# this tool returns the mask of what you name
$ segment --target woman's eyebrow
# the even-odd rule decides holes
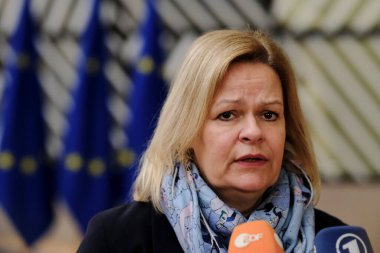
[[[283,105],[283,101],[282,100],[277,98],[272,98],[274,99],[267,99],[260,101],[260,104],[266,105],[270,105],[275,104]]]
[[[228,98],[225,98],[221,99],[215,103],[215,106],[219,106],[221,104],[236,104],[240,103],[241,99]]]

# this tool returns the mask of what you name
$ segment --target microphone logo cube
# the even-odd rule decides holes
[[[355,226],[338,226],[336,227],[331,227],[325,228],[318,232],[315,238],[315,252],[318,253],[374,253],[368,236],[366,232],[363,228]]]
[[[236,237],[234,241],[234,245],[238,248],[243,248],[247,246],[252,242],[254,242],[260,240],[263,236],[263,234],[261,233],[255,234],[241,233]]]
[[[229,245],[228,252],[233,253],[255,252],[276,253],[282,253],[284,252],[281,240],[278,236],[275,231],[266,221],[261,220],[259,221],[254,221],[243,223],[235,227],[233,231],[231,236]]]

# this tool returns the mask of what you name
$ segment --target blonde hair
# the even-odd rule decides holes
[[[315,192],[315,199],[318,199],[320,186],[320,178],[310,138],[300,105],[297,93],[294,73],[290,64],[282,49],[276,45],[270,37],[259,31],[219,30],[204,34],[195,41],[189,50],[168,95],[161,111],[157,126],[149,145],[140,162],[140,170],[135,182],[133,196],[135,201],[151,201],[157,210],[161,210],[160,203],[160,197],[161,184],[164,176],[173,170],[174,163],[178,162],[185,165],[192,159],[191,150],[191,144],[202,127],[218,85],[221,81],[231,64],[238,61],[245,61],[260,62],[266,64],[275,70],[281,80],[285,104],[286,138],[285,159],[291,159],[295,160],[303,165],[306,173],[310,179]]]

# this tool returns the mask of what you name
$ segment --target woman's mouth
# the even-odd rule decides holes
[[[260,157],[256,157],[254,158],[246,158],[241,160],[241,161],[250,162],[262,161],[264,159],[258,158]]]
[[[264,166],[267,163],[268,159],[263,155],[244,155],[246,156],[239,157],[239,158],[235,160],[235,163],[239,165],[239,167],[245,168],[248,169],[252,169],[252,168]]]
[[[257,162],[266,161],[268,160],[265,156],[261,155],[245,155],[240,157],[235,161],[240,162]]]

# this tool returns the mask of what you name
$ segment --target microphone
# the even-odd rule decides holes
[[[337,226],[335,227],[331,227],[325,228],[319,231],[315,238],[315,252],[318,253],[374,253],[368,236],[366,232],[363,228],[355,226]]]
[[[235,227],[232,233],[229,244],[228,251],[230,253],[254,253],[284,253],[282,243],[280,239],[274,230],[266,221],[261,220],[259,221],[255,221],[243,223]]]

